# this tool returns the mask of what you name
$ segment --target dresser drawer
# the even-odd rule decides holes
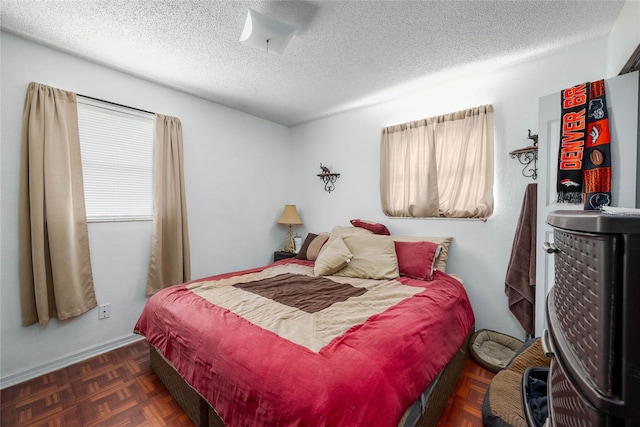
[[[553,334],[563,336],[558,340],[560,345],[565,344],[573,357],[593,383],[593,387],[601,394],[611,396],[615,391],[614,377],[616,348],[616,331],[619,327],[618,303],[620,282],[616,257],[619,238],[615,235],[592,234],[554,230],[554,242],[559,251],[555,255],[555,282],[553,290],[552,309],[550,315],[555,326]]]
[[[614,424],[612,419],[608,417],[602,412],[598,411],[589,404],[580,394],[569,379],[556,358],[551,363],[549,374],[548,391],[549,417],[552,426],[557,427],[608,427],[621,424]]]

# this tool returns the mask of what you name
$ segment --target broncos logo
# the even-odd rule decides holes
[[[561,184],[566,186],[567,187],[576,186],[574,187],[579,187],[579,184],[569,179],[563,179],[559,181]]]
[[[589,134],[591,138],[591,144],[596,144],[596,143],[600,136],[601,132],[601,128],[599,125],[595,124]]]
[[[595,99],[589,101],[588,114],[589,117],[592,117],[597,120],[604,118],[605,114],[604,109],[604,104],[602,99]]]

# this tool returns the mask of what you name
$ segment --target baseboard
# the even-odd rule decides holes
[[[47,362],[46,364],[0,378],[0,390],[12,386],[63,368],[115,349],[145,339],[141,336],[136,334],[132,334],[119,338],[79,351],[75,353],[53,361]]]

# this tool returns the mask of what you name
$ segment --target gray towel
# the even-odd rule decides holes
[[[537,184],[532,183],[527,186],[515,234],[505,280],[505,293],[508,297],[509,308],[524,329],[527,335],[533,334],[535,322],[535,309],[536,261],[536,237],[537,205]]]

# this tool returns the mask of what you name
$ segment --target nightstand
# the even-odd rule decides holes
[[[280,251],[276,251],[275,253],[274,251],[274,262],[284,259],[289,258],[295,257],[298,254],[294,253],[284,252]]]

